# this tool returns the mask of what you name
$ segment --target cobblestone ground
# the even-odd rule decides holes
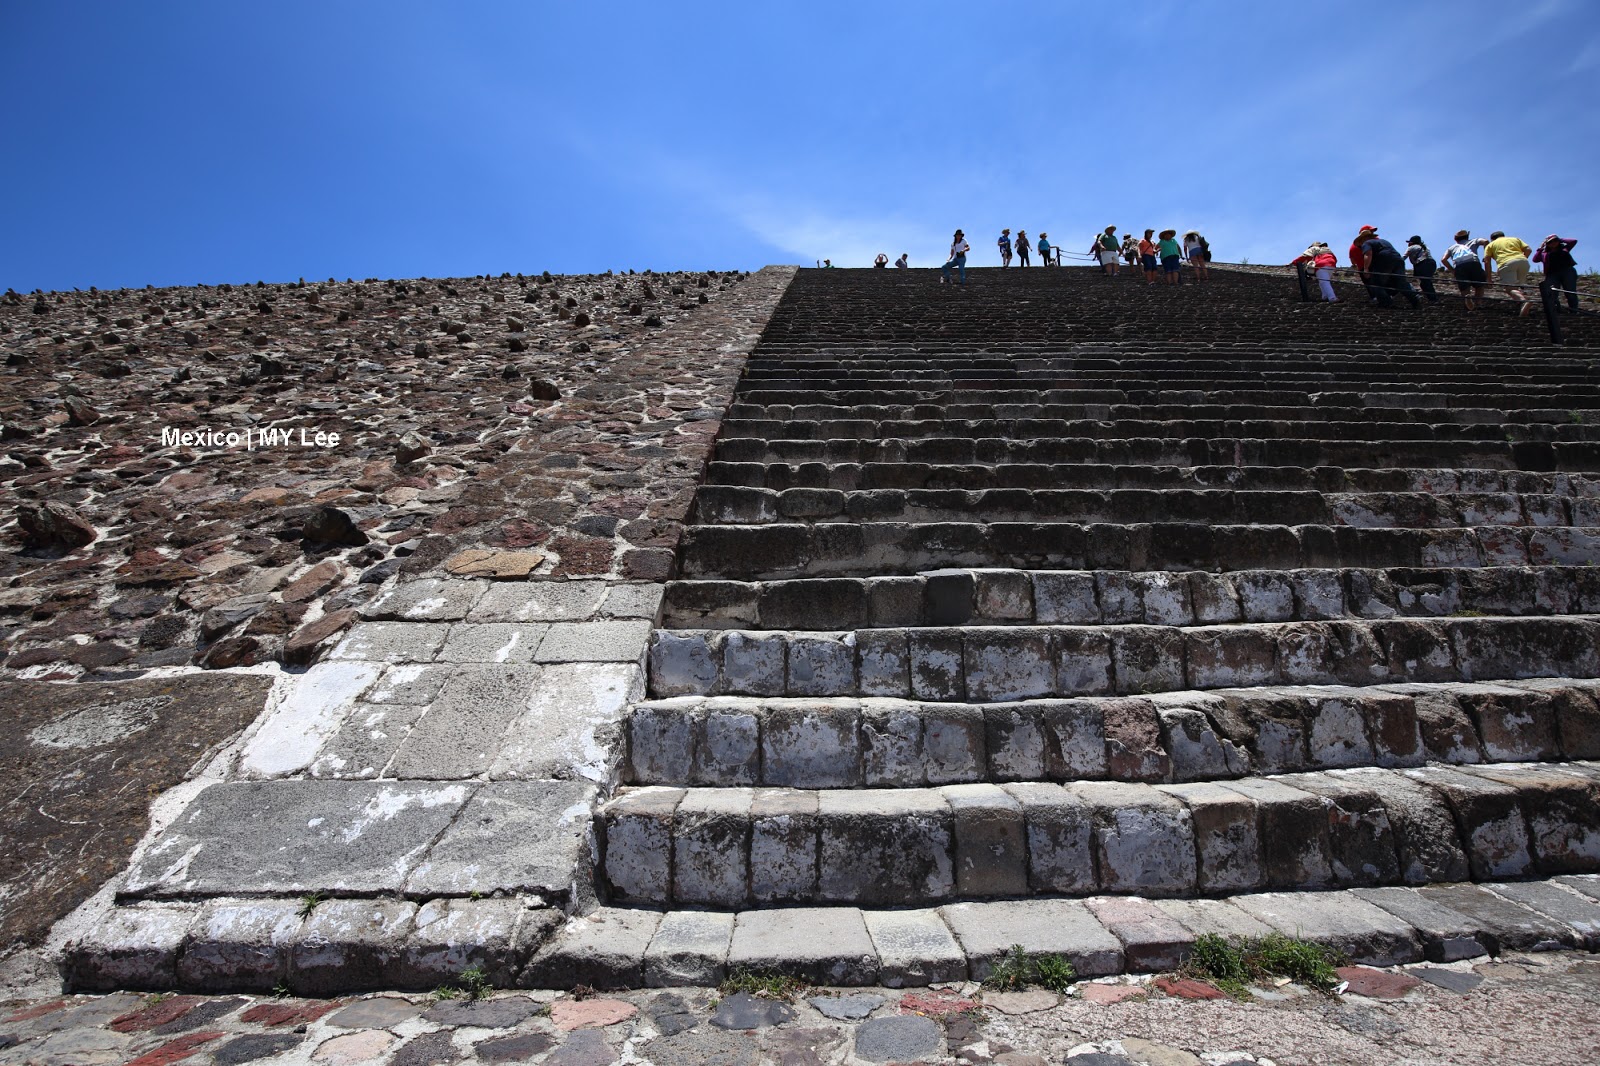
[[[1340,995],[1322,995],[1291,984],[1259,989],[1251,1002],[1229,1000],[1204,984],[1162,978],[1078,983],[1064,996],[1040,990],[1001,993],[966,984],[907,991],[884,989],[809,989],[788,1001],[701,988],[579,995],[550,992],[494,993],[475,1001],[461,996],[380,994],[334,1000],[129,994],[59,997],[42,977],[12,983],[0,1022],[0,1062],[64,1066],[254,1063],[423,1066],[462,1063],[540,1063],[549,1066],[732,1066],[885,1063],[1113,1066],[1223,1066],[1229,1064],[1591,1063],[1600,1049],[1600,963],[1593,955],[1553,951],[1486,962],[1340,971],[1350,986]]]

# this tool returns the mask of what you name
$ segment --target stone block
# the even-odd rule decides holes
[[[917,905],[946,898],[954,891],[954,842],[950,808],[936,791],[880,789],[824,791],[819,794],[819,895],[822,901],[869,906]]]
[[[1460,706],[1470,717],[1478,735],[1485,758],[1489,761],[1531,761],[1555,759],[1562,755],[1553,701],[1543,693],[1505,686],[1487,685],[1462,685],[1455,688],[1454,694]]]
[[[655,623],[659,618],[666,585],[659,582],[630,582],[609,584],[598,612],[600,617],[614,619],[639,619]]]
[[[391,774],[399,779],[456,780],[487,774],[501,755],[502,740],[516,722],[524,718],[541,673],[535,666],[473,664],[460,666],[445,685],[438,697],[407,735],[393,758]]]
[[[1600,904],[1581,893],[1572,891],[1552,881],[1534,882],[1493,883],[1483,887],[1516,904],[1527,908],[1571,930],[1578,945],[1592,952],[1600,948]]]
[[[1192,572],[1187,575],[1190,589],[1190,600],[1196,625],[1211,625],[1242,621],[1243,615],[1238,593],[1231,574],[1213,574],[1202,572]]]
[[[604,785],[614,784],[621,778],[624,743],[621,736],[628,706],[644,695],[644,672],[634,663],[568,663],[540,666],[531,696],[522,701],[527,707],[506,732],[490,773],[493,778],[551,779],[581,779]],[[490,715],[483,715],[486,731]]]
[[[1236,776],[1249,772],[1250,762],[1248,753],[1218,732],[1203,710],[1185,707],[1157,706],[1161,740],[1171,762],[1171,779],[1175,781],[1203,781]]]
[[[441,663],[522,664],[531,663],[547,628],[543,623],[457,623],[449,626],[449,635],[435,658]]]
[[[287,978],[289,951],[304,921],[299,900],[215,900],[204,904],[189,931],[176,967],[177,983],[186,988],[202,988],[213,991],[271,991]]]
[[[1275,571],[1259,570],[1235,571],[1231,576],[1234,586],[1238,593],[1243,621],[1249,622],[1281,622],[1294,620],[1295,606],[1293,587],[1287,574]]]
[[[889,630],[867,630],[857,633],[857,671],[859,691],[863,696],[904,698],[911,693],[909,640],[904,630],[893,629]]]
[[[1030,954],[1059,954],[1066,957],[1080,977],[1094,977],[1123,972],[1124,960],[1121,942],[1105,929],[1081,902],[1064,900],[1032,900],[1017,902],[958,903],[939,908],[939,913],[955,936],[967,958],[970,976],[977,981],[988,977],[997,962],[1017,944]]]
[[[923,615],[928,624],[935,626],[962,626],[972,620],[976,582],[971,571],[958,569],[928,571],[924,576],[924,596]]]
[[[1251,916],[1281,933],[1314,941],[1341,952],[1354,962],[1374,966],[1393,966],[1419,961],[1423,957],[1420,939],[1416,930],[1387,911],[1347,893],[1263,893],[1235,897],[1230,901]]]
[[[1476,927],[1479,939],[1486,941],[1493,955],[1515,951],[1539,951],[1571,948],[1581,942],[1579,936],[1569,927],[1529,908],[1489,891],[1488,887],[1469,884],[1426,885],[1416,890],[1426,899],[1461,914]]]
[[[587,881],[593,845],[591,838],[596,788],[587,781],[501,781],[482,784],[465,804],[457,818],[440,834],[403,883],[406,892],[417,897],[468,895],[538,894],[552,899],[567,896],[575,880]]]
[[[1189,575],[1164,571],[1153,571],[1131,575],[1132,584],[1138,591],[1142,605],[1142,621],[1153,626],[1187,626],[1195,624],[1195,615],[1191,597]]]
[[[1294,598],[1294,617],[1300,620],[1329,620],[1346,618],[1347,612],[1343,586],[1339,570],[1298,570],[1286,573]]]
[[[596,615],[609,588],[625,589],[640,588],[647,589],[660,586],[610,586],[606,581],[592,580],[570,581],[532,581],[491,584],[465,617],[471,622],[494,623],[562,622],[587,621]],[[643,614],[626,617],[648,617]]]
[[[298,896],[310,893],[390,893],[411,873],[427,848],[455,820],[480,785],[457,783],[374,781],[291,780],[218,783],[204,789],[131,867],[121,891],[129,896],[224,896],[238,893],[243,885],[260,894]]]
[[[1277,682],[1276,644],[1271,630],[1264,627],[1213,627],[1195,627],[1185,631],[1185,655],[1188,673],[1188,687],[1197,688],[1268,685]]]
[[[832,907],[744,911],[737,916],[728,957],[728,971],[775,972],[793,975],[818,985],[831,986],[867,985],[877,982],[879,970],[878,958],[861,911],[852,907]]]
[[[1032,574],[1036,621],[1042,625],[1099,625],[1103,621],[1095,591],[1095,574],[1079,571],[1037,571]]]
[[[686,794],[682,788],[646,787],[623,792],[602,808],[601,817],[604,834],[603,870],[613,898],[619,901],[664,904],[672,899],[672,835],[674,813]]]
[[[1440,688],[1418,685],[1404,686],[1384,686],[1394,693],[1408,695],[1412,698],[1424,754],[1429,760],[1450,764],[1470,764],[1484,761],[1480,742],[1475,726],[1453,691],[1456,686]]]
[[[1420,682],[1452,682],[1460,679],[1454,651],[1446,634],[1434,624],[1421,620],[1396,620],[1372,623],[1371,630],[1384,648],[1388,649],[1388,676],[1396,681]]]
[[[1104,778],[1108,774],[1106,734],[1102,699],[1074,699],[1042,702],[1039,706],[1043,721],[1046,776],[1055,781],[1071,781]]]
[[[1126,694],[1163,692],[1185,688],[1184,641],[1182,630],[1155,626],[1129,625],[1110,630],[1111,648],[1116,691]]]
[[[1279,783],[1322,797],[1326,816],[1329,856],[1335,882],[1341,886],[1391,884],[1402,880],[1395,833],[1382,799],[1362,774],[1311,773],[1282,776]]]
[[[1152,901],[1131,897],[1099,897],[1085,900],[1084,904],[1106,930],[1122,943],[1126,970],[1130,972],[1150,972],[1176,969],[1187,958],[1195,938],[1186,927],[1155,906]]]
[[[573,622],[553,622],[535,654],[535,661],[541,663],[586,662],[643,663],[651,640],[652,623],[642,620]]]
[[[764,720],[761,739],[763,783],[768,785],[809,788],[845,788],[858,786],[862,780],[859,706],[852,700],[793,700],[769,705]]]
[[[1171,760],[1162,742],[1159,718],[1153,704],[1146,699],[1129,698],[1102,700],[1100,706],[1106,744],[1106,762],[1108,775],[1115,781],[1165,781],[1171,778]]]
[[[175,905],[141,904],[114,907],[87,933],[66,943],[58,963],[65,992],[108,992],[120,989],[163,991],[176,987],[178,979],[176,968],[180,950],[198,913],[192,904]]]
[[[454,671],[450,665],[402,664],[387,667],[379,679],[361,694],[361,702],[384,705],[426,706],[436,698],[446,680]],[[316,667],[301,677],[308,677]]]
[[[1213,694],[1219,701],[1211,705],[1210,716],[1221,733],[1234,744],[1247,750],[1258,773],[1269,774],[1296,771],[1310,766],[1306,712],[1308,702],[1300,692],[1293,690],[1261,689],[1257,690],[1221,690]]]
[[[638,704],[629,712],[627,729],[631,784],[664,784],[690,781],[694,740],[693,725],[701,704],[685,699]]]
[[[735,922],[734,914],[676,910],[663,915],[659,927],[646,949],[643,961],[643,982],[650,987],[709,986],[719,984],[726,975],[726,962]]]
[[[1184,899],[1160,899],[1151,901],[1160,911],[1178,922],[1197,937],[1206,934],[1220,936],[1226,939],[1254,939],[1266,936],[1272,931],[1270,927],[1225,900]]]
[[[788,654],[786,691],[789,696],[830,696],[853,695],[857,690],[855,675],[856,643],[855,633],[830,634],[793,634],[788,641]]]
[[[1459,838],[1452,811],[1439,793],[1398,773],[1379,771],[1361,775],[1362,784],[1373,788],[1382,802],[1394,833],[1402,880],[1409,884],[1467,880],[1470,876],[1470,868]]]
[[[966,698],[962,643],[959,631],[932,629],[912,629],[907,631],[910,661],[910,690],[913,698],[947,702],[961,702]]]
[[[816,898],[818,870],[818,794],[813,791],[762,789],[756,791],[751,804],[749,857],[751,896],[756,904],[805,902]]]
[[[517,980],[539,935],[557,924],[559,913],[552,908],[529,908],[520,898],[491,899],[433,899],[419,906],[396,967],[396,987],[429,990],[452,984],[468,969],[480,969],[494,987],[510,987]]]
[[[785,690],[787,674],[787,643],[782,634],[730,631],[721,635],[722,691],[751,695],[782,696]]]
[[[489,582],[423,578],[402,582],[364,607],[362,617],[375,621],[439,622],[459,621],[465,618],[489,588]]]
[[[982,708],[973,706],[928,704],[920,707],[922,764],[927,783],[937,785],[982,780],[987,768],[986,731]]]
[[[719,680],[721,647],[718,643],[713,654],[712,634],[692,631],[659,630],[651,638],[649,657],[650,692],[653,696],[662,697],[709,694],[716,690]]]
[[[966,958],[955,938],[935,910],[871,910],[862,913],[879,960],[879,982],[886,987],[924,986],[933,983],[966,980],[968,974]]]
[[[743,788],[690,789],[676,808],[673,821],[673,901],[680,904],[738,907],[747,903],[751,790]]]
[[[1140,596],[1140,588],[1134,579],[1135,575],[1121,571],[1105,571],[1094,574],[1096,597],[1099,603],[1102,623],[1108,625],[1124,625],[1143,622],[1143,607]]]
[[[822,578],[799,581],[779,581],[761,585],[759,593],[759,617],[762,628],[770,630],[839,630],[865,625],[867,621],[866,583],[858,579],[838,578]]]
[[[415,903],[377,899],[335,899],[320,903],[305,921],[291,949],[288,985],[299,996],[315,996],[398,987],[405,941],[412,931],[418,907]]]
[[[989,780],[1001,781],[1029,781],[1044,779],[1046,746],[1042,715],[1036,704],[995,704],[983,708]]]
[[[1356,889],[1354,894],[1357,898],[1377,906],[1416,929],[1421,940],[1425,957],[1432,962],[1452,962],[1489,954],[1491,938],[1483,936],[1478,923],[1410,888],[1379,888]]]
[[[1600,870],[1600,776],[1590,776],[1566,766],[1552,765],[1543,766],[1491,764],[1464,770],[1465,774],[1515,789],[1530,829],[1529,845],[1540,874],[1590,873]]]
[[[1093,809],[1075,794],[1059,785],[1032,782],[1019,782],[1005,786],[1005,791],[1020,805],[1027,837],[1028,884],[1033,893],[1077,894],[1096,890],[1098,883],[1095,868]]]
[[[1517,791],[1511,787],[1443,767],[1426,767],[1401,772],[1406,776],[1432,789],[1442,796],[1452,811],[1475,881],[1517,876],[1532,872],[1533,863],[1525,818]]]
[[[352,708],[336,734],[325,743],[306,772],[313,777],[356,779],[373,779],[381,776],[413,726],[424,712],[425,708],[398,704],[380,705],[358,703]]]
[[[1110,638],[1104,630],[1079,628],[1064,628],[1055,631],[1054,639],[1056,662],[1056,692],[1064,696],[1086,696],[1105,695],[1115,691]]]
[[[1229,782],[1224,786],[1247,797],[1255,803],[1258,812],[1262,868],[1268,887],[1312,889],[1328,887],[1333,881],[1329,852],[1327,819],[1322,798],[1266,778],[1247,778]]]
[[[1033,585],[1030,573],[1020,570],[979,570],[972,573],[975,579],[974,602],[976,620],[985,622],[998,621],[1029,622],[1034,619]]]
[[[890,700],[864,700],[861,709],[860,736],[863,784],[869,787],[914,787],[925,783],[927,778],[922,753],[923,722],[914,705]]]
[[[1111,782],[1084,782],[1067,787],[1093,808],[1097,864],[1101,890],[1153,896],[1182,894],[1193,891],[1196,883],[1196,855],[1192,822],[1187,808],[1174,798],[1148,785]]]
[[[1197,855],[1197,885],[1201,891],[1214,893],[1255,890],[1265,885],[1257,808],[1252,798],[1217,783],[1197,783],[1159,786],[1160,791],[1181,801],[1189,810]]]
[[[639,988],[644,982],[644,956],[662,921],[660,912],[641,910],[602,908],[586,916],[570,919],[533,957],[519,980],[522,987],[568,990],[580,984],[603,990]]]
[[[955,844],[955,880],[957,893],[966,897],[1011,896],[1025,894],[1028,890],[1028,862],[1022,806],[999,786],[991,784],[944,785],[939,791],[952,812]]]
[[[1048,631],[1019,628],[969,627],[963,630],[963,664],[966,680],[966,698],[975,704],[1024,699],[1050,695],[1054,686],[1054,673]]]
[[[926,620],[923,615],[923,581],[916,577],[875,577],[867,580],[869,625],[876,628],[925,625]]]
[[[286,696],[246,741],[239,760],[240,775],[249,778],[279,777],[302,771],[312,763],[321,748],[341,731],[358,699],[377,680],[381,668],[377,664],[362,662],[318,663],[294,680]]]
[[[688,780],[690,784],[712,786],[757,785],[761,767],[760,722],[755,706],[736,701],[712,700],[693,721],[693,761]]]

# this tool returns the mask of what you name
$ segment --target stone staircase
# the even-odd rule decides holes
[[[650,649],[649,697],[628,715],[625,784],[598,814],[600,888],[609,905],[546,948],[543,972],[603,983],[705,981],[735,966],[786,969],[817,980],[903,984],[981,975],[1010,944],[1069,954],[1084,975],[1172,966],[1199,933],[1286,930],[1379,963],[1553,944],[1600,945],[1600,611],[1600,330],[1580,319],[1556,348],[1533,322],[1446,306],[1411,313],[1299,304],[1279,279],[1218,270],[1211,284],[1173,289],[1068,269],[972,273],[966,289],[943,288],[924,272],[800,271],[768,325],[727,413]]]

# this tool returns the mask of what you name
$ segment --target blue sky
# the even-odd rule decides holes
[[[1457,226],[1538,238],[1553,230],[1578,237],[1580,266],[1600,267],[1600,110],[1600,0],[1286,3],[1280,0],[1057,2],[556,3],[279,1],[269,4],[0,0],[0,88],[8,114],[0,141],[0,286],[56,288],[315,278],[623,269],[754,268],[774,261],[866,265],[877,250],[933,265],[959,224],[987,263],[1000,226],[1040,232],[1076,252],[1103,226],[1200,228],[1221,259],[1285,262],[1314,237],[1342,246],[1362,222],[1395,239],[1419,231],[1439,250]]]

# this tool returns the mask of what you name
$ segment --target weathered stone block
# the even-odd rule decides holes
[[[1532,871],[1533,863],[1524,813],[1516,789],[1445,767],[1430,767],[1403,771],[1404,775],[1438,792],[1450,806],[1475,880],[1518,876]]]
[[[325,996],[338,992],[361,991],[395,987],[400,984],[404,942],[411,933],[418,908],[414,903],[386,900],[335,900],[324,901],[308,916],[290,953],[289,986],[300,996]]]
[[[673,826],[673,896],[674,902],[735,908],[747,903],[749,837],[752,790],[743,788],[689,789],[675,811]]]
[[[672,911],[665,914],[643,957],[643,978],[646,985],[652,987],[702,986],[718,984],[726,975],[726,960],[733,933],[735,919],[733,914],[696,911]]]
[[[1276,645],[1272,631],[1267,627],[1241,626],[1237,627],[1196,627],[1185,632],[1185,652],[1188,674],[1188,688],[1208,688],[1273,684],[1277,681]]]
[[[802,902],[815,899],[817,890],[818,827],[817,820],[818,800],[816,792],[770,789],[762,789],[755,792],[750,811],[750,871],[752,900],[759,904]]]
[[[1039,624],[1060,625],[1101,625],[1102,618],[1095,592],[1095,574],[1078,571],[1037,571],[1032,574],[1036,619]]]
[[[1264,885],[1258,815],[1254,799],[1212,782],[1158,786],[1160,791],[1181,801],[1189,809],[1197,853],[1197,883],[1200,890],[1206,892],[1225,892],[1258,889]]]
[[[923,724],[913,705],[895,701],[865,700],[862,705],[860,730],[863,783],[870,787],[915,787],[926,782],[926,773],[922,755]]]
[[[1196,881],[1196,858],[1192,822],[1187,808],[1176,799],[1148,785],[1107,782],[1085,782],[1068,788],[1094,808],[1096,854],[1102,890],[1153,895],[1175,895],[1193,891]]]
[[[289,952],[304,922],[299,900],[217,900],[205,905],[189,930],[176,970],[178,982],[184,987],[223,991],[269,991],[284,982],[287,975]]]
[[[1028,883],[1032,893],[1074,894],[1093,891],[1098,887],[1095,862],[1093,811],[1078,795],[1059,785],[1030,782],[1019,782],[1005,786],[1006,791],[1021,807],[1027,837]]]
[[[759,719],[754,709],[746,705],[713,701],[694,720],[693,763],[689,777],[672,779],[702,785],[721,786],[756,785],[760,769]]]
[[[1054,631],[1056,678],[1056,692],[1064,696],[1087,696],[1108,694],[1114,691],[1114,680],[1110,640],[1105,631],[1097,629],[1065,628]]]
[[[1046,745],[1042,714],[1039,707],[1033,704],[997,704],[983,708],[986,733],[986,744],[989,779],[997,781],[1038,780],[1045,776]]]
[[[753,695],[782,696],[785,690],[787,671],[786,659],[787,643],[781,634],[731,631],[723,633],[721,643],[722,691]]]
[[[970,897],[1021,895],[1028,891],[1028,863],[1022,806],[999,786],[991,784],[944,785],[939,791],[952,811],[955,842],[955,877],[958,894]]]
[[[963,631],[963,652],[967,699],[977,704],[1050,695],[1054,686],[1054,674],[1049,637],[1045,631],[1016,628],[987,628],[969,627]]]
[[[1218,732],[1204,712],[1193,708],[1168,706],[1157,708],[1160,727],[1160,741],[1171,761],[1171,779],[1175,781],[1205,781],[1248,773],[1250,763],[1248,754]]]
[[[908,638],[904,630],[865,630],[857,634],[858,679],[859,691],[863,696],[904,698],[910,694],[910,652]]]
[[[962,643],[959,631],[932,629],[908,629],[911,694],[913,698],[958,703],[966,698]]]
[[[1108,775],[1106,734],[1102,700],[1092,699],[1049,701],[1039,704],[1043,719],[1046,776],[1053,780],[1068,781],[1104,778]]]
[[[976,619],[983,621],[1032,621],[1034,617],[1033,583],[1028,572],[1019,570],[977,570],[973,575],[976,583],[974,600]]]
[[[663,784],[690,780],[693,745],[693,723],[701,705],[686,699],[639,704],[630,712],[627,731],[632,784]]]
[[[922,729],[921,750],[924,772],[927,782],[932,785],[949,784],[981,780],[987,770],[986,733],[982,708],[973,706],[924,704],[920,710]]]
[[[809,788],[845,788],[858,786],[862,781],[859,706],[852,700],[796,700],[768,706],[761,738],[763,783],[768,785]]]
[[[662,904],[670,901],[672,893],[672,849],[673,815],[686,794],[682,788],[649,787],[623,792],[602,809],[605,849],[603,867],[614,898],[624,901]]]
[[[658,630],[652,636],[649,656],[650,690],[652,695],[660,697],[709,694],[715,691],[719,681],[721,647],[714,644],[713,634],[691,631]]]
[[[954,888],[952,816],[948,806],[937,792],[868,789],[825,791],[819,794],[819,897],[824,901],[869,906],[914,905],[947,898]]]

